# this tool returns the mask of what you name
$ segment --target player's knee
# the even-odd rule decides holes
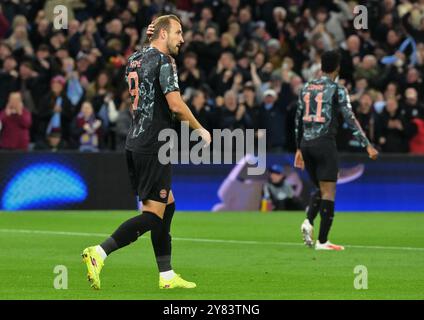
[[[321,199],[323,200],[327,200],[334,201],[335,199],[335,190],[333,189],[330,189],[326,190],[322,190],[321,193]]]

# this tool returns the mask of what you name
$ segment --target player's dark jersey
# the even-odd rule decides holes
[[[131,151],[148,154],[155,154],[165,142],[159,141],[158,138],[161,129],[171,128],[173,115],[169,108],[165,95],[170,92],[179,90],[177,72],[175,62],[173,58],[152,47],[145,47],[140,51],[138,51],[131,55],[128,60],[125,77],[128,84],[132,105],[132,122],[126,140],[126,149]]]
[[[337,118],[338,112],[341,112],[346,123],[353,132],[353,135],[363,147],[367,146],[369,142],[357,121],[352,110],[348,93],[346,89],[326,76],[322,76],[321,78],[313,80],[305,84],[300,92],[299,97],[295,121],[295,131],[297,147],[300,148],[300,142],[306,143],[311,142],[318,138],[327,137],[335,139],[338,123]]]

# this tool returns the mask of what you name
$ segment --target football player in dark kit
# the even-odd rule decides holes
[[[129,175],[134,191],[142,203],[142,213],[124,222],[112,235],[99,245],[86,248],[83,252],[83,258],[88,270],[88,278],[93,289],[100,289],[100,273],[107,256],[116,250],[126,246],[135,241],[144,233],[151,230],[151,239],[154,250],[159,271],[159,288],[163,289],[180,288],[196,288],[196,283],[186,281],[173,271],[171,264],[171,244],[170,227],[175,208],[174,198],[171,189],[171,164],[162,164],[158,156],[159,148],[167,142],[158,139],[161,130],[171,128],[173,115],[180,121],[187,121],[191,129],[197,129],[200,136],[207,145],[211,142],[211,137],[208,131],[201,126],[182,99],[179,90],[177,72],[175,62],[171,56],[177,55],[184,41],[180,19],[174,15],[166,15],[156,19],[153,24],[153,33],[150,37],[150,44],[130,56],[126,69],[126,78],[131,96],[132,106],[132,123],[126,141],[126,152]]]
[[[309,247],[313,247],[313,226],[314,220],[319,212],[321,217],[319,236],[315,244],[315,250],[344,250],[343,246],[333,244],[327,239],[334,217],[334,205],[339,165],[335,138],[337,131],[337,117],[340,111],[345,121],[352,131],[354,136],[367,151],[370,158],[374,160],[379,156],[377,150],[372,146],[362,130],[354,115],[347,90],[336,82],[340,67],[340,54],[336,51],[324,52],[321,58],[321,64],[322,76],[305,84],[300,93],[295,121],[295,129],[297,148],[294,166],[303,170],[305,168],[317,189],[311,198],[307,211],[307,217],[301,226],[301,230],[305,244]]]

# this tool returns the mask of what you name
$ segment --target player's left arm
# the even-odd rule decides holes
[[[362,128],[356,118],[352,109],[350,101],[349,95],[346,88],[342,86],[337,86],[337,94],[338,102],[341,112],[346,123],[352,132],[354,137],[359,142],[362,147],[366,148],[369,155],[372,159],[376,159],[378,154],[377,150],[374,148],[366,136]]]

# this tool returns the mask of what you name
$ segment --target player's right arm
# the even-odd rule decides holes
[[[164,62],[163,60],[161,64],[160,71],[159,80],[162,91],[166,98],[168,105],[170,109],[176,116],[180,121],[188,121],[189,127],[195,130],[199,130],[199,134],[206,143],[208,145],[211,141],[211,137],[209,132],[201,126],[201,125],[194,116],[191,111],[187,105],[183,100],[180,93],[178,83],[178,77],[176,69],[175,64],[170,57],[164,57]]]
[[[344,119],[349,128],[353,131],[353,135],[359,142],[364,148],[365,146],[370,158],[374,160],[378,157],[378,151],[374,148],[366,136],[356,118],[352,110],[352,108],[347,90],[343,86],[338,86],[337,89],[338,102]]]
[[[295,135],[297,151],[296,150],[295,158],[294,167],[299,168],[303,170],[304,168],[304,163],[302,155],[300,149],[300,145],[303,133],[302,116],[303,118],[303,107],[302,98],[303,90],[301,90],[299,94],[296,113],[295,120]]]
[[[203,138],[208,145],[211,141],[210,133],[205,129],[204,129],[194,116],[189,108],[182,98],[179,91],[173,91],[166,94],[165,96],[171,111],[173,112],[180,121],[187,121],[191,129],[199,130],[199,135]]]

